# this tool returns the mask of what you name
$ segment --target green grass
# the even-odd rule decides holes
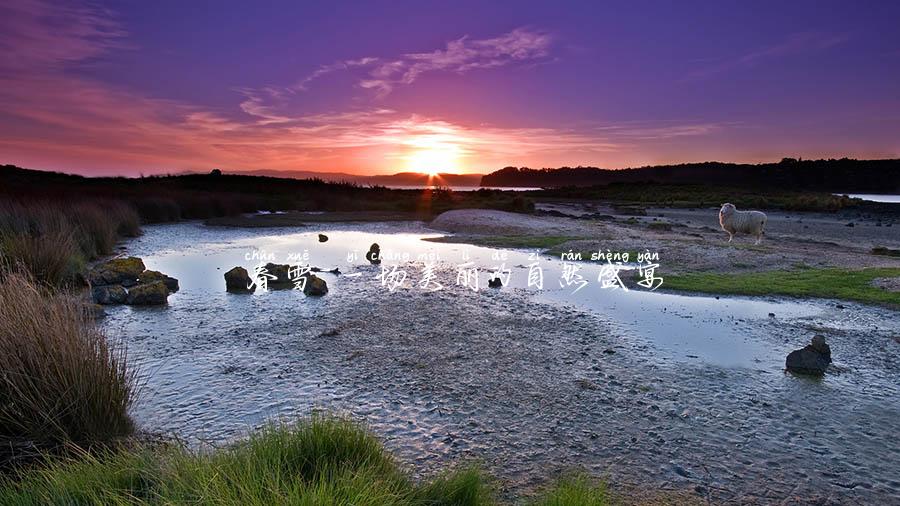
[[[900,268],[869,268],[858,270],[835,268],[820,269],[805,268],[791,271],[774,271],[734,274],[708,273],[695,273],[666,276],[664,287],[670,289],[709,293],[747,295],[782,295],[786,296],[842,299],[867,303],[900,306],[900,293],[894,293],[870,285],[871,281],[876,278],[900,276]]]
[[[52,460],[48,465],[0,480],[0,504],[25,506],[82,504],[89,505],[281,505],[332,505],[473,506],[497,504],[494,490],[480,470],[471,467],[449,472],[427,481],[415,481],[363,426],[347,420],[316,415],[293,425],[270,425],[234,445],[209,452],[191,451],[177,444],[155,449],[142,448],[81,455],[76,458]],[[535,505],[605,505],[612,503],[604,485],[580,475],[560,481],[533,500]]]
[[[582,474],[578,474],[561,479],[532,502],[533,506],[604,506],[612,503],[613,501],[604,484]]]
[[[507,248],[536,249],[543,249],[552,248],[568,241],[580,239],[580,237],[568,236],[532,236],[510,235],[506,236],[468,235],[462,235],[458,236],[446,236],[442,237],[425,239],[426,241],[448,243],[462,243],[488,247]]]
[[[210,452],[191,451],[179,445],[159,450],[138,449],[81,456],[77,459],[56,461],[47,467],[23,473],[18,480],[8,479],[0,485],[0,504],[18,505],[111,504],[232,504],[251,505],[296,504],[302,505],[339,504],[356,505],[481,504],[491,499],[478,473],[466,471],[424,484],[417,484],[403,471],[376,439],[359,426],[346,420],[315,416],[294,425],[269,425],[233,446]]]

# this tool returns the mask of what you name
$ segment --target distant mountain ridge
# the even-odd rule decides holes
[[[603,169],[596,167],[563,167],[555,169],[538,169],[507,167],[483,176],[480,185],[492,187],[553,187],[605,185],[615,183],[628,183],[647,182],[677,184],[703,184],[741,186],[764,189],[805,190],[852,193],[900,194],[900,159],[872,160],[839,159],[819,160],[800,160],[785,157],[780,163],[742,164],[718,162],[709,162],[654,166],[624,169]]]

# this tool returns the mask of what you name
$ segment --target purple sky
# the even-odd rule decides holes
[[[5,0],[0,11],[0,163],[89,174],[142,174],[195,170],[281,169],[383,173],[407,170],[487,172],[506,166],[594,165],[613,168],[648,164],[712,160],[758,162],[789,156],[879,158],[900,156],[900,2],[555,2],[310,2],[263,2],[265,7],[248,7],[248,2],[46,2],[42,0]]]

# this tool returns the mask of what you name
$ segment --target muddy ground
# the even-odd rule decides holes
[[[623,210],[600,204],[541,203],[535,216],[483,210],[458,210],[441,214],[430,224],[431,228],[456,233],[460,242],[479,242],[481,236],[557,236],[574,238],[552,248],[555,252],[628,251],[632,252],[648,250],[659,253],[661,266],[669,273],[698,272],[742,272],[795,269],[799,266],[856,268],[871,267],[900,267],[900,257],[873,255],[871,250],[878,246],[900,251],[900,222],[895,223],[892,218],[864,217],[839,214],[769,211],[765,237],[759,245],[754,244],[755,238],[737,235],[731,244],[718,224],[718,209],[641,208],[643,215],[635,216],[632,209]]]

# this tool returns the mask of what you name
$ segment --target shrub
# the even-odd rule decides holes
[[[154,223],[178,221],[181,217],[181,210],[178,204],[173,200],[169,198],[151,197],[135,199],[133,203],[136,210],[141,219],[145,223]]]
[[[104,335],[86,314],[84,303],[64,293],[53,293],[41,288],[26,271],[3,271],[0,286],[0,440],[5,441],[4,448],[27,447],[40,450],[55,450],[72,443],[84,448],[106,443],[131,433],[134,425],[128,413],[136,394],[136,371],[129,369],[123,348],[111,346]]]

